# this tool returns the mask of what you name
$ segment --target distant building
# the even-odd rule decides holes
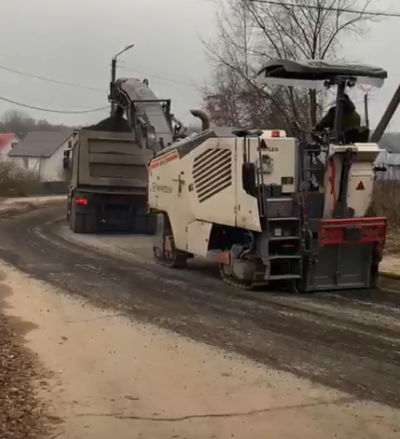
[[[16,146],[17,146],[20,141],[20,139],[16,134],[10,133],[0,133],[0,161],[3,161],[8,159],[8,153]]]
[[[63,131],[61,132],[29,132],[8,154],[9,159],[25,170],[33,171],[37,173],[41,181],[61,181],[65,180],[63,165],[64,151],[72,146],[72,141],[73,131]]]
[[[389,132],[384,135],[379,143],[380,148],[384,150],[382,153],[380,153],[376,161],[376,165],[383,165],[387,168],[387,172],[383,174],[380,174],[380,178],[395,180],[393,179],[400,180],[400,133],[391,133]]]

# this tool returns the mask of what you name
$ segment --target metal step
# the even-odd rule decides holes
[[[296,217],[271,217],[266,219],[270,222],[281,221],[300,221],[300,218]]]
[[[268,280],[286,280],[295,279],[299,279],[303,276],[300,275],[288,274],[286,275],[273,275],[269,276]]]
[[[283,237],[273,237],[269,238],[270,243],[271,242],[273,242],[282,241],[280,242],[287,241],[293,241],[302,239],[298,236],[285,236]]]
[[[273,255],[268,257],[269,260],[298,260],[302,258],[302,256],[298,255]]]
[[[277,198],[269,198],[265,201],[267,201],[267,203],[278,202],[292,202],[294,201],[293,198],[289,197],[281,197]]]

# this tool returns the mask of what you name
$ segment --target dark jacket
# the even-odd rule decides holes
[[[360,127],[361,123],[361,119],[355,108],[354,103],[348,98],[346,98],[343,105],[343,111],[341,129],[343,132],[351,128]],[[315,126],[315,131],[322,131],[325,129],[334,130],[334,126],[336,110],[336,107],[332,107],[319,123]]]

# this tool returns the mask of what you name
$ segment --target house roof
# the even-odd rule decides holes
[[[11,156],[40,157],[48,158],[59,149],[59,147],[71,137],[74,131],[62,131],[60,132],[29,132],[22,140],[22,141],[11,150],[8,155]]]
[[[13,138],[18,138],[19,137],[12,133],[0,133],[0,150],[8,144]]]

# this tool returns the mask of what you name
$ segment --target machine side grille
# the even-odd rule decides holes
[[[196,191],[198,196],[199,202],[203,202],[225,189],[229,187],[232,183],[232,154],[231,150],[225,149],[209,149],[205,151],[194,160],[193,175]]]

